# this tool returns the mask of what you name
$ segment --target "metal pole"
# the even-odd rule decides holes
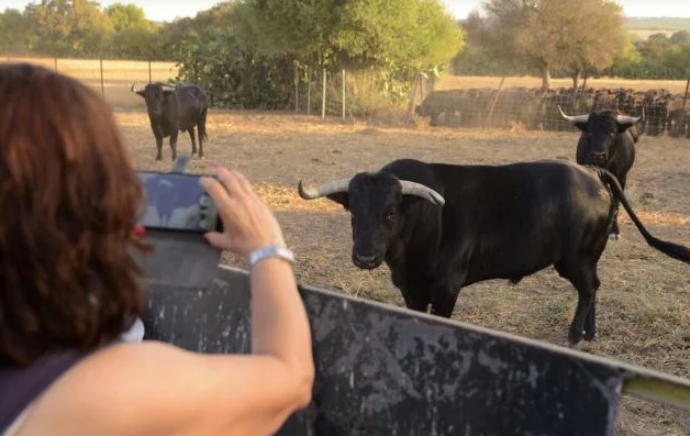
[[[54,70],[57,74],[58,70],[58,58],[56,54],[54,57]]]
[[[327,72],[325,68],[323,70],[323,81],[322,102],[322,119],[325,118],[326,108],[326,90]]]
[[[311,97],[312,77],[312,71],[311,67],[309,67],[308,74],[308,84],[307,105],[307,114],[309,115],[311,112]]]
[[[295,67],[295,112],[298,113],[299,111],[299,68],[296,64]]]
[[[690,89],[690,79],[688,79],[686,84],[686,88],[683,103],[683,109],[679,129],[679,136],[681,135],[682,130],[685,126],[686,121],[687,117],[687,103],[689,95]],[[686,133],[686,136],[690,136],[690,127]]]
[[[148,69],[149,83],[152,83],[152,63],[150,57],[148,60]]]
[[[420,71],[416,71],[414,78],[414,81],[411,93],[406,116],[406,125],[412,122],[414,115],[415,105],[414,105],[419,85],[421,77]]]
[[[346,72],[344,68],[342,71],[342,119],[345,120],[346,116],[346,83],[345,85],[346,77]]]
[[[503,76],[500,82],[498,90],[496,95],[493,101],[489,112],[486,120],[485,121],[485,128],[488,126],[491,120],[493,112],[501,94],[505,79],[505,76]]]
[[[100,63],[100,75],[101,85],[102,97],[104,97],[104,78],[103,61],[102,54],[99,59]]]

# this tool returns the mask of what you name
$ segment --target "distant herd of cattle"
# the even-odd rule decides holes
[[[587,113],[604,110],[617,110],[627,115],[638,116],[644,106],[648,119],[638,127],[641,133],[651,136],[667,135],[675,137],[690,137],[690,101],[684,105],[685,94],[671,94],[668,90],[660,89],[645,91],[637,91],[630,89],[590,89],[576,91],[571,88],[552,89],[546,92],[538,88],[511,88],[502,90],[499,95],[498,89],[473,89],[434,91],[417,108],[417,114],[430,117],[432,126],[511,128],[514,124],[519,123],[529,130],[538,130],[559,131],[572,130],[572,126],[560,117],[558,111],[559,105],[565,112],[580,113]]]
[[[619,94],[603,94],[615,96],[619,108],[633,116],[607,110],[612,106],[597,107],[602,101],[599,93],[585,93],[576,99],[549,99],[559,122],[581,131],[575,154],[577,163],[557,159],[499,165],[458,165],[422,162],[414,159],[398,159],[375,172],[363,172],[307,190],[299,181],[298,193],[305,201],[326,197],[350,212],[353,237],[352,264],[361,269],[375,269],[385,262],[390,269],[392,282],[400,291],[408,309],[451,318],[461,289],[474,283],[496,279],[517,283],[525,277],[551,266],[578,291],[578,303],[568,336],[571,344],[594,339],[596,330],[596,293],[601,284],[597,272],[597,265],[610,237],[617,240],[620,236],[617,218],[620,203],[649,245],[670,257],[690,265],[690,249],[652,236],[636,216],[624,193],[627,175],[635,160],[635,145],[643,128],[658,133],[651,117],[659,114],[657,107]],[[171,86],[154,82],[138,89],[133,83],[131,91],[144,98],[157,146],[157,160],[161,160],[163,138],[169,136],[174,161],[178,131],[187,131],[191,136],[193,155],[196,151],[194,128],[198,128],[199,156],[203,156],[203,141],[206,137],[207,104],[203,90],[197,85]],[[527,99],[513,112],[518,115],[531,109]],[[483,94],[467,92],[466,97],[477,99]],[[653,102],[663,94],[648,93]],[[438,94],[431,94],[423,104],[438,98]]]

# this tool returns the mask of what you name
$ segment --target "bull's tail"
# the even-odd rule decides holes
[[[659,239],[651,235],[636,215],[628,201],[618,180],[613,174],[603,169],[599,169],[601,179],[609,186],[614,195],[621,203],[635,225],[649,245],[667,255],[673,258],[686,263],[690,263],[690,249],[684,246]]]

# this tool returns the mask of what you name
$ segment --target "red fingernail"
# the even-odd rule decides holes
[[[146,234],[146,229],[142,226],[138,226],[134,228],[133,233],[136,237],[141,238],[143,238]]]
[[[202,235],[202,239],[206,244],[210,244],[209,240],[207,235]]]

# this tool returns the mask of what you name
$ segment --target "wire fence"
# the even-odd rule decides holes
[[[654,81],[635,83],[642,89],[633,89],[629,81],[594,81],[594,86],[588,86],[587,79],[577,88],[565,83],[544,91],[541,86],[526,86],[523,79],[505,78],[494,80],[494,87],[486,86],[486,80],[464,80],[461,87],[435,89],[435,80],[418,76],[412,84],[409,99],[397,114],[396,122],[409,123],[414,115],[428,119],[431,126],[482,129],[514,129],[556,131],[576,131],[574,127],[561,116],[560,110],[569,115],[585,114],[597,111],[608,110],[632,116],[646,115],[645,120],[638,126],[640,132],[648,135],[690,138],[690,104],[689,100],[690,79],[686,82]],[[351,116],[376,117],[390,104],[382,95],[374,75],[360,72],[354,73],[343,71],[339,74],[310,69],[305,80],[297,81],[293,100],[295,112],[347,118]]]
[[[566,81],[554,81],[554,87],[544,92],[538,84],[538,79],[454,76],[442,79],[426,78],[420,74],[403,90],[398,90],[399,104],[392,108],[389,97],[397,91],[385,88],[386,84],[375,71],[329,71],[317,68],[305,68],[295,70],[294,90],[286,98],[288,109],[298,113],[326,117],[374,119],[403,124],[411,122],[415,117],[428,120],[431,126],[479,129],[513,129],[559,131],[575,131],[574,127],[561,117],[559,107],[567,114],[582,114],[600,110],[611,110],[634,116],[641,115],[643,107],[647,118],[639,130],[646,135],[690,138],[690,81],[656,81],[634,82],[622,80],[585,80],[577,89]],[[0,61],[26,61],[39,64],[79,79],[99,91],[110,104],[118,108],[140,108],[143,102],[129,90],[132,84],[174,79],[178,72],[175,62],[91,59],[27,58],[7,56]]]
[[[506,88],[500,85],[497,89],[483,88],[446,90],[436,91],[427,97],[418,108],[419,114],[430,118],[430,124],[434,126],[511,129],[520,128],[528,130],[571,131],[577,129],[561,117],[561,110],[569,115],[586,114],[595,111],[609,110],[633,116],[640,116],[644,110],[646,117],[639,129],[648,136],[666,136],[690,138],[690,119],[688,97],[689,79],[684,92],[674,93],[664,88],[641,90],[626,88],[558,88],[546,90],[522,87]]]

